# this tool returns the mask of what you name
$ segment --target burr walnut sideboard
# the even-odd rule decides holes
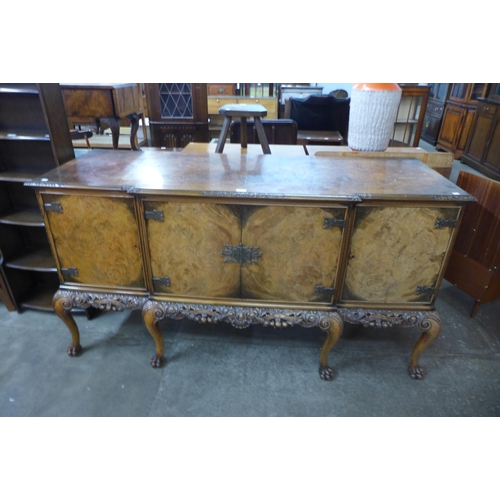
[[[196,154],[175,153],[146,148],[142,151],[92,151],[26,184],[35,187],[62,285],[54,297],[54,309],[73,335],[68,353],[75,356],[81,351],[80,334],[70,311],[77,307],[95,307],[106,310],[141,310],[145,325],[154,339],[157,350],[150,363],[157,368],[164,361],[164,347],[158,321],[165,318],[194,320],[203,323],[227,322],[240,329],[255,324],[279,328],[288,326],[319,327],[327,334],[320,355],[320,377],[329,380],[334,372],[328,365],[328,354],[342,333],[344,322],[380,327],[397,325],[418,327],[423,331],[410,356],[409,370],[411,378],[423,378],[418,357],[440,331],[441,323],[434,303],[465,205],[474,198],[416,159],[345,158],[318,158],[307,156]]]

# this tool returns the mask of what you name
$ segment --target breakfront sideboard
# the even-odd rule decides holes
[[[27,184],[36,189],[62,285],[54,297],[54,309],[73,335],[68,354],[77,355],[81,350],[79,331],[70,311],[74,308],[94,307],[106,310],[141,310],[145,324],[154,339],[156,351],[150,362],[157,368],[164,360],[164,345],[158,322],[164,318],[188,319],[204,323],[226,322],[240,329],[256,324],[279,328],[288,326],[319,327],[327,334],[320,355],[320,377],[329,380],[334,374],[328,363],[328,354],[342,333],[344,322],[383,327],[396,325],[420,327],[423,331],[411,355],[409,369],[412,378],[423,378],[418,357],[439,332],[442,325],[434,303],[465,204],[474,198],[416,159],[324,158],[265,155],[252,157],[218,154],[185,154],[149,149],[136,152],[114,151],[93,151]]]

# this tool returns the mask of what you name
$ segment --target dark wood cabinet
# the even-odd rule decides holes
[[[453,153],[455,159],[460,159],[465,150],[476,112],[477,103],[479,98],[484,98],[488,89],[488,84],[484,83],[452,83],[450,89],[449,96],[445,108],[436,146],[436,149]]]
[[[151,135],[151,146],[170,149],[185,147],[189,142],[208,142],[209,138],[208,126],[207,83],[146,83],[145,88],[149,114],[149,123]]]
[[[480,172],[496,180],[500,180],[500,102],[497,103],[489,99],[478,100],[477,114],[474,121],[465,153],[460,161],[474,168]]]
[[[74,158],[74,153],[59,84],[0,84],[0,255],[4,257],[0,277],[0,298],[9,310],[21,311],[26,308],[52,311],[52,298],[59,285],[56,266],[47,238],[43,219],[33,189],[25,187],[24,183]]]
[[[448,83],[431,83],[429,86],[429,100],[425,112],[421,138],[432,145],[436,145],[445,107],[445,103],[448,97],[450,86]]]

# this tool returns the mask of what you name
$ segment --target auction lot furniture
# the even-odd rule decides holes
[[[132,150],[138,150],[137,135],[139,127],[139,119],[143,114],[139,89],[136,83],[105,84],[101,83],[91,84],[78,83],[76,84],[60,84],[62,94],[70,128],[77,124],[95,125],[99,134],[100,129],[105,128],[104,123],[110,127],[112,134],[112,143],[113,149],[118,149],[121,122],[125,118],[129,119],[131,126],[130,144]]]
[[[341,334],[344,321],[370,326],[414,326],[424,330],[411,355],[409,369],[411,378],[423,378],[418,358],[430,342],[440,333],[441,321],[434,304],[465,204],[475,199],[416,159],[343,158],[318,158],[306,156],[198,154],[176,153],[147,149],[141,152],[94,150],[27,184],[35,188],[44,217],[62,286],[54,297],[54,309],[73,335],[68,354],[77,355],[81,350],[79,331],[70,311],[76,307],[95,307],[106,310],[140,309],[157,348],[151,364],[159,367],[164,359],[163,339],[158,324],[163,318],[189,319],[203,323],[227,322],[240,329],[255,324],[279,328],[288,326],[319,327],[327,334],[320,355],[320,378],[329,379],[334,376],[327,357]]]
[[[480,305],[500,299],[500,182],[484,178],[461,170],[457,180],[457,185],[476,197],[477,202],[469,204],[466,208],[462,224],[453,248],[449,264],[446,270],[445,278],[469,295],[474,298],[475,303],[470,316],[475,317]]]
[[[52,83],[0,83],[0,262],[0,299],[10,311],[21,311],[28,309],[52,311],[52,298],[59,285],[54,259],[48,242],[43,219],[33,190],[24,186],[25,182],[33,179],[75,157],[67,124],[66,115],[59,85]]]

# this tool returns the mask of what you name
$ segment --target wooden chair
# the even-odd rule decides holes
[[[93,136],[93,134],[92,130],[88,129],[84,130],[78,129],[72,129],[71,128],[70,133],[71,140],[78,140],[85,139],[87,146],[88,149],[91,149],[91,144],[90,146],[89,138]]]
[[[298,129],[297,124],[294,120],[288,119],[280,119],[276,120],[262,120],[261,122],[269,144],[278,144],[293,145],[297,144],[297,133]],[[234,120],[230,126],[230,143],[241,143],[241,120]],[[248,143],[256,144],[260,143],[254,120],[246,121]]]
[[[500,182],[478,176],[464,171],[460,171],[457,180],[457,185],[476,198],[477,202],[468,204],[465,209],[464,215],[444,277],[474,299],[475,303],[470,316],[474,317],[481,305],[500,298]]]

